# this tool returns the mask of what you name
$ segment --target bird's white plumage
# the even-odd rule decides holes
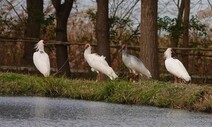
[[[191,79],[191,78],[184,66],[178,59],[175,59],[171,57],[171,52],[172,54],[171,48],[168,48],[164,53],[165,58],[166,58],[165,62],[165,66],[168,72],[169,72],[175,76],[182,79],[186,81],[190,81]]]
[[[34,51],[33,58],[33,62],[37,69],[46,77],[50,75],[50,63],[48,54],[44,51],[44,45],[43,40],[41,40],[35,45],[36,51],[35,53]]]
[[[140,74],[141,76],[144,75],[148,77],[149,78],[151,78],[152,77],[150,72],[149,71],[145,66],[141,60],[134,56],[129,54],[127,54],[127,49],[126,45],[122,45],[122,60],[125,65],[130,71],[130,72],[136,74],[134,75]]]
[[[100,72],[105,74],[106,75],[112,80],[113,80],[118,77],[114,71],[108,64],[106,61],[104,56],[99,56],[99,55],[95,53],[91,53],[91,48],[90,44],[86,44],[85,46],[86,48],[84,52],[84,57],[91,68],[92,71],[96,71],[98,73]]]

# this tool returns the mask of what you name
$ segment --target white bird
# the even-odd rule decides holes
[[[84,57],[91,68],[92,71],[96,71],[99,76],[99,72],[104,73],[106,75],[112,80],[116,79],[118,77],[114,71],[108,64],[106,61],[104,56],[99,56],[99,55],[95,53],[91,53],[91,48],[90,44],[86,43],[88,44],[85,44],[85,46]]]
[[[127,46],[124,44],[123,44],[120,50],[121,52],[122,50],[122,60],[126,67],[129,69],[130,73],[134,73],[135,75],[139,75],[138,74],[142,76],[143,75],[148,76],[146,77],[150,78],[152,77],[150,72],[145,66],[142,61],[135,56],[131,55],[127,53]]]
[[[40,40],[35,46],[36,52],[34,52],[33,57],[33,62],[37,69],[46,77],[48,77],[50,74],[50,62],[48,54],[44,51],[44,40]]]
[[[189,80],[190,82],[191,78],[188,73],[183,64],[177,59],[172,58],[172,48],[169,48],[164,52],[164,56],[166,60],[165,61],[165,66],[168,72],[169,72],[175,76],[184,80],[188,82]]]

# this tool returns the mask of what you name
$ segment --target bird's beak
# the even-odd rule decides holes
[[[79,52],[82,53],[83,53],[86,48],[85,44],[84,46],[80,46],[79,48]]]
[[[83,53],[85,49],[84,48],[80,48],[80,52],[82,52]]]
[[[47,41],[43,41],[43,44],[46,45],[47,43]]]
[[[119,54],[123,49],[122,48],[118,50]]]
[[[163,53],[163,58],[166,59],[165,55]]]
[[[171,55],[174,56],[178,55],[177,54],[176,51],[172,49],[171,51]]]

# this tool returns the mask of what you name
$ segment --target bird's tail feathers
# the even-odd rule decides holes
[[[185,76],[182,78],[188,82],[191,80],[191,77],[188,75],[186,76]]]
[[[43,73],[44,77],[48,77],[50,74],[50,72],[45,72],[47,73]]]
[[[146,75],[148,78],[152,78],[151,74],[147,69]]]
[[[112,79],[113,80],[117,78],[118,78],[118,76],[111,67],[110,75]]]
[[[112,75],[114,79],[118,78],[118,75],[114,72],[113,71]]]

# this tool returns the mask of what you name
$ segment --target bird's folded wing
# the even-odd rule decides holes
[[[46,73],[50,71],[50,65],[49,58],[47,54],[41,54],[37,52],[35,53],[34,53],[33,57],[33,61],[37,69],[42,73]]]

